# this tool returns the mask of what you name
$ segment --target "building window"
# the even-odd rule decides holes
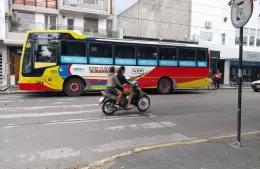
[[[14,0],[13,3],[16,4],[22,4],[23,5],[24,4],[24,0]]]
[[[57,7],[57,0],[47,0],[47,8],[51,8],[56,9]]]
[[[89,54],[90,58],[90,63],[93,64],[113,64],[112,51],[112,44],[108,43],[97,43],[91,42],[89,46],[90,46],[89,50],[90,50]]]
[[[256,46],[260,46],[260,28],[258,31],[257,29],[256,42]]]
[[[205,32],[201,31],[200,34],[200,39],[203,41],[212,41],[213,33],[209,32]]]
[[[175,48],[171,48],[161,47],[160,50],[159,65],[162,66],[178,66],[177,51],[177,49]]]
[[[140,46],[138,48],[138,65],[151,66],[153,66],[157,65],[157,49],[156,47]]]
[[[186,67],[194,67],[196,66],[195,57],[195,51],[194,49],[186,48],[180,48],[179,51],[179,66]]]
[[[18,12],[17,11],[16,16],[19,20],[20,27],[18,28],[21,30],[25,30],[36,29],[35,20],[35,14],[29,13],[24,13]]]
[[[135,46],[133,45],[115,45],[115,64],[120,65],[136,65],[135,48]]]
[[[249,45],[251,46],[255,46],[255,37],[256,29],[250,29],[250,34]]]
[[[52,8],[56,9],[57,7],[57,0],[13,0],[13,3],[16,4],[21,4],[25,5],[23,4],[30,6],[40,7],[47,8]]]
[[[46,8],[46,0],[36,0],[37,4],[37,7],[42,7]]]
[[[67,20],[68,26],[68,30],[73,30],[74,28],[74,19],[69,19]]]
[[[248,44],[248,38],[249,32],[249,28],[244,28],[243,31],[243,44],[246,45]]]

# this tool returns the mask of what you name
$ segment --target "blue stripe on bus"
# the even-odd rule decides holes
[[[159,65],[162,66],[177,66],[178,65],[178,61],[174,60],[159,60]]]
[[[196,67],[196,62],[194,61],[179,61],[179,66],[184,67]]]
[[[106,82],[88,82],[92,85],[106,85],[108,83]]]
[[[136,59],[130,59],[116,58],[115,60],[115,64],[122,65],[136,65]]]
[[[203,61],[198,61],[197,64],[198,67],[207,67],[207,62]]]
[[[111,58],[107,58],[103,57],[105,58],[101,57],[90,57],[90,64],[113,64],[113,59]]]
[[[138,59],[138,65],[151,66],[157,66],[157,60],[142,59]]]
[[[85,56],[61,56],[61,63],[87,63],[87,57]]]

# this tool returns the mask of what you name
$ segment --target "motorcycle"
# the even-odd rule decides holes
[[[120,105],[119,103],[120,108],[117,108],[114,106],[116,102],[117,97],[118,96],[113,94],[106,92],[108,91],[101,91],[102,95],[99,99],[100,106],[101,104],[102,106],[102,112],[106,115],[112,115],[116,112],[121,110],[130,110],[128,109],[127,109],[128,99],[129,96],[127,95],[123,95],[123,96],[120,100]],[[148,93],[144,93],[138,86],[140,84],[136,81],[129,81],[133,91],[132,105],[133,105],[141,112],[143,112],[149,109],[150,105],[150,99],[147,94]]]
[[[235,87],[239,85],[239,79],[237,78],[230,78],[230,79],[229,83],[231,87]],[[242,80],[242,82],[242,87],[244,84]]]

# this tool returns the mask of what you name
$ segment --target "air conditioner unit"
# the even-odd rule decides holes
[[[207,28],[211,28],[212,23],[210,21],[206,21],[205,24],[206,29]]]

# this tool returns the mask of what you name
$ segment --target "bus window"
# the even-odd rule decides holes
[[[101,43],[91,42],[89,46],[90,64],[113,64],[112,51],[112,44],[108,43]]]
[[[197,66],[200,67],[207,67],[208,63],[207,65],[207,50],[202,49],[198,49],[200,50],[197,50]]]
[[[87,63],[87,55],[86,57],[87,49],[86,42],[68,41],[62,41],[61,44],[61,60],[60,58],[61,63],[67,63],[65,64],[71,63],[75,64],[76,63],[80,64]]]
[[[196,67],[195,56],[195,50],[191,48],[180,48],[179,51],[179,66],[184,67]]]
[[[176,66],[178,65],[177,56],[177,49],[175,48],[171,48],[161,47],[160,50],[160,56],[159,65],[162,66]]]
[[[143,46],[139,46],[138,49],[138,65],[149,66],[156,66],[157,64],[158,55],[157,54],[157,48],[155,47],[149,47]]]
[[[22,73],[25,74],[27,74],[31,72],[32,70],[33,57],[32,52],[31,45],[32,47],[31,43],[27,43],[25,47],[25,51],[23,57]]]
[[[135,48],[135,46],[133,45],[115,45],[115,64],[120,65],[136,65]]]
[[[34,68],[40,68],[52,66],[55,66],[57,63],[58,47],[56,46],[43,45],[39,44],[35,44],[35,59]]]

